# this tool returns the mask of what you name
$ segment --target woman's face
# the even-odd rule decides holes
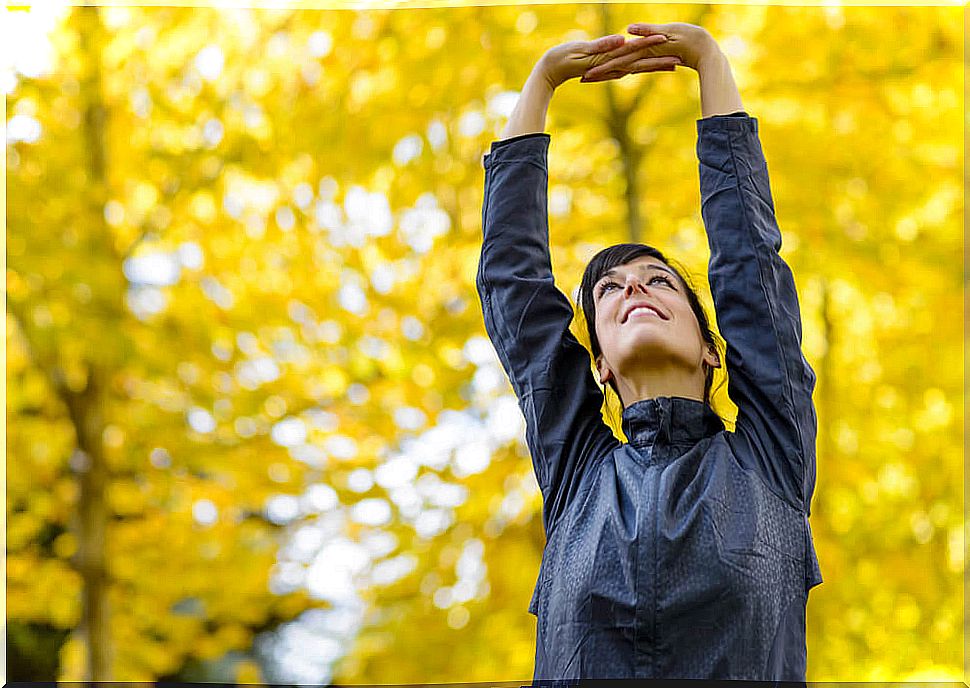
[[[675,367],[690,372],[697,371],[703,381],[702,361],[716,366],[717,360],[709,350],[687,297],[686,287],[671,268],[657,258],[645,256],[608,271],[594,286],[595,328],[602,352],[596,361],[602,385],[617,376],[630,379],[640,370]]]

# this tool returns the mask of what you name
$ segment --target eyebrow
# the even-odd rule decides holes
[[[657,269],[668,273],[674,277],[676,282],[677,275],[673,271],[663,265],[655,264],[646,264],[648,265],[639,266],[638,270],[642,272],[647,269]],[[610,268],[597,282],[597,284],[607,277],[615,276],[619,273],[617,268]]]

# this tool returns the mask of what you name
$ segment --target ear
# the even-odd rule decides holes
[[[720,368],[721,366],[720,357],[716,349],[713,345],[707,344],[707,350],[704,356],[703,361],[713,368]]]
[[[606,363],[602,354],[596,358],[596,366],[599,373],[599,380],[600,384],[607,384],[612,377],[614,375]]]

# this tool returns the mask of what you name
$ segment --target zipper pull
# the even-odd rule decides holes
[[[671,438],[667,424],[668,415],[666,414],[665,402],[660,399],[658,408],[659,416],[659,422],[658,435],[663,437],[667,442]]]

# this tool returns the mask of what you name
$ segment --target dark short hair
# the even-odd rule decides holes
[[[578,300],[586,326],[594,362],[602,351],[595,329],[595,300],[593,290],[596,283],[612,268],[623,265],[644,256],[655,257],[671,268],[676,274],[684,287],[691,308],[698,322],[704,341],[714,347],[723,362],[724,341],[713,331],[706,313],[691,282],[685,278],[686,271],[680,269],[663,255],[658,249],[644,244],[632,243],[623,243],[608,247],[598,252],[586,266],[579,289]],[[704,402],[712,411],[711,396],[715,368],[703,364],[706,369],[704,395]],[[619,400],[622,408],[624,407],[614,380],[608,380],[609,385]]]

